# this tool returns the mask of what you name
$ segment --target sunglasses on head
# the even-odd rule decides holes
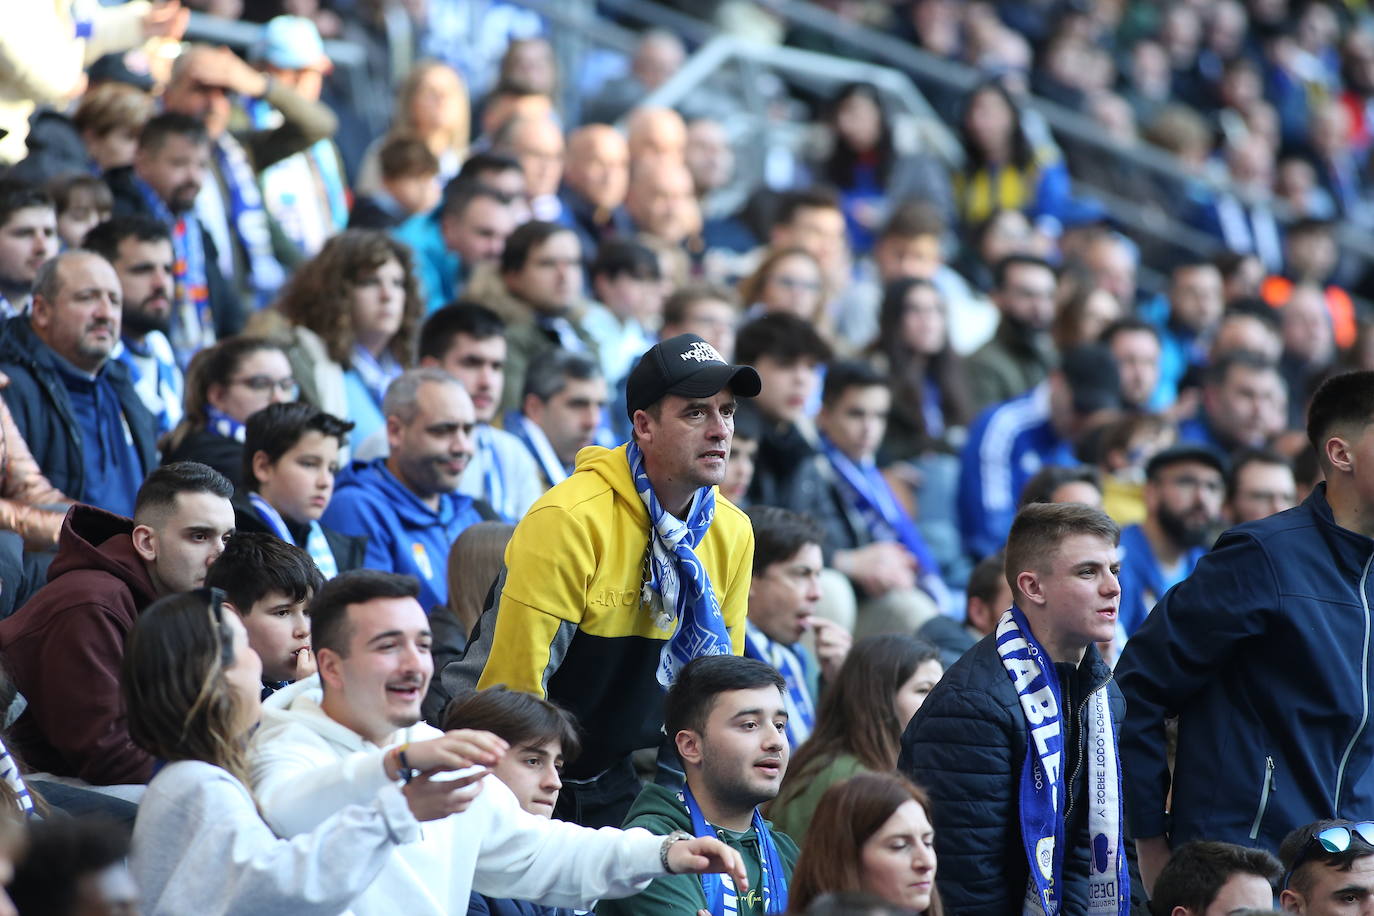
[[[1367,846],[1374,848],[1374,820],[1345,825],[1338,825],[1329,827],[1310,835],[1302,850],[1284,876],[1281,887],[1286,889],[1292,876],[1308,859],[1315,846],[1330,854],[1338,854],[1347,851],[1356,837]]]

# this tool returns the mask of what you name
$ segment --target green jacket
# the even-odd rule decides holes
[[[596,909],[597,916],[694,916],[707,905],[701,876],[681,875],[656,879],[642,892],[630,898],[600,901]],[[675,830],[692,831],[689,815],[675,792],[651,783],[642,790],[622,827],[642,827],[656,834],[668,834]],[[759,843],[753,830],[741,833],[717,828],[718,839],[740,852],[745,861],[750,891],[740,899],[739,916],[764,916],[762,896],[760,890],[761,876]],[[774,831],[773,836],[786,877],[790,879],[798,854],[798,847],[787,835]],[[718,881],[715,875],[706,878]]]
[[[816,808],[822,795],[832,786],[866,770],[862,763],[855,757],[849,754],[840,754],[828,764],[807,778],[805,787],[783,805],[773,803],[767,812],[778,829],[803,842]]]

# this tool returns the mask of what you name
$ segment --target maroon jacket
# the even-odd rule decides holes
[[[13,681],[29,703],[11,730],[11,740],[31,770],[78,778],[97,785],[146,783],[152,776],[153,758],[130,741],[120,687],[120,672],[126,641],[138,614],[157,597],[146,565],[132,547],[132,520],[86,505],[76,505],[65,518],[47,582],[17,613],[0,622],[0,648]]]

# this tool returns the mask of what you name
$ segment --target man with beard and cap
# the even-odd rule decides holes
[[[185,115],[167,113],[150,119],[140,133],[133,166],[111,170],[105,177],[115,198],[115,215],[145,215],[168,227],[174,252],[173,305],[168,335],[179,364],[185,366],[196,351],[240,329],[244,319],[237,297],[220,270],[216,243],[195,214],[194,207],[209,168],[209,137],[202,122]]]
[[[1226,460],[1221,454],[1206,446],[1183,444],[1159,452],[1148,461],[1143,495],[1146,511],[1145,521],[1122,529],[1120,549],[1122,592],[1118,640],[1123,642],[1134,633],[1165,591],[1191,574],[1222,522],[1221,510],[1225,492]]]
[[[104,257],[114,267],[120,282],[122,309],[121,338],[111,357],[127,367],[130,378],[143,403],[157,420],[158,436],[166,434],[179,423],[183,412],[184,379],[167,336],[171,324],[175,261],[170,232],[164,225],[147,216],[124,216],[105,221],[89,231],[83,241],[83,247]]]
[[[572,712],[587,730],[585,752],[566,770],[558,814],[588,826],[620,825],[640,789],[630,754],[662,743],[664,693],[684,665],[700,655],[742,654],[754,544],[749,518],[717,493],[729,460],[737,398],[758,396],[762,382],[753,367],[730,365],[702,338],[687,333],[655,344],[639,360],[628,378],[626,413],[634,426],[631,441],[613,450],[590,446],[578,452],[575,471],[536,502],[516,528],[505,555],[506,570],[497,581],[465,655],[445,668],[444,685],[453,693],[499,683],[552,700]]]
[[[1,392],[23,439],[28,443],[46,479],[73,499],[128,517],[133,513],[135,496],[147,473],[157,465],[155,420],[136,393],[124,365],[109,359],[120,338],[120,283],[112,266],[97,254],[79,250],[63,253],[42,266],[36,276],[32,312],[7,320],[0,344],[0,368],[10,379]]]

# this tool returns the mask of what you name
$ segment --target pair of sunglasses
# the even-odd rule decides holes
[[[1374,820],[1345,825],[1338,825],[1326,828],[1310,835],[1301,852],[1283,878],[1281,888],[1287,888],[1294,872],[1306,862],[1314,848],[1319,847],[1330,855],[1346,852],[1357,837],[1367,846],[1374,848]]]

